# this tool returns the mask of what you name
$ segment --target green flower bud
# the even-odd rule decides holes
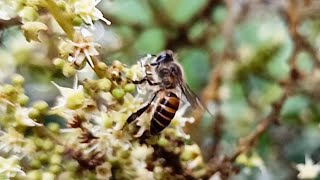
[[[130,152],[128,151],[122,151],[120,154],[121,158],[126,159],[128,159],[130,156]]]
[[[104,127],[107,128],[107,129],[112,127],[113,122],[111,118],[109,117],[111,116],[106,116],[104,119]]]
[[[15,76],[14,74],[11,81],[13,85],[21,86],[24,82],[24,77],[19,74],[15,74]]]
[[[41,114],[40,111],[34,108],[31,108],[33,109],[29,112],[28,116],[32,119],[38,119],[36,118],[40,117]]]
[[[169,141],[163,137],[162,137],[158,140],[157,144],[160,146],[164,147],[168,145],[169,143]]]
[[[41,163],[40,161],[36,159],[32,159],[30,163],[30,166],[35,169],[36,169],[40,168],[42,164]]]
[[[26,105],[29,101],[29,97],[24,94],[19,94],[18,97],[17,102],[18,100],[18,103],[22,106]]]
[[[61,11],[65,11],[66,9],[66,2],[62,1],[58,1],[56,2],[58,7],[59,7]]]
[[[64,146],[58,145],[56,145],[54,151],[55,153],[62,154],[64,151]]]
[[[47,151],[53,148],[54,146],[53,142],[47,139],[47,140],[44,141],[42,145],[42,149],[46,151]]]
[[[4,89],[2,90],[5,95],[10,96],[17,94],[17,92],[14,86],[10,85],[6,85],[2,88]]]
[[[59,133],[60,129],[60,127],[58,123],[54,123],[52,122],[47,125],[47,126],[49,130],[55,133]]]
[[[63,73],[65,76],[70,77],[76,74],[77,70],[71,65],[73,64],[67,63],[63,66],[62,72],[63,70]]]
[[[61,167],[58,165],[53,165],[49,167],[49,171],[55,174],[57,174],[61,171]]]
[[[73,19],[73,25],[76,26],[81,26],[81,25],[83,22],[81,17],[77,16],[76,15]]]
[[[40,152],[38,156],[39,160],[43,163],[47,163],[49,158],[47,154],[43,152]]]
[[[122,99],[125,94],[124,90],[119,88],[116,88],[112,90],[112,94],[115,98],[119,100]]]
[[[33,108],[37,109],[40,113],[43,113],[47,111],[49,106],[45,101],[40,101],[36,102],[33,106]]]
[[[50,159],[50,163],[53,164],[61,164],[62,160],[62,159],[61,155],[57,154],[53,154]]]
[[[41,175],[40,171],[36,170],[30,170],[32,171],[28,171],[26,175],[27,178],[25,179],[30,180],[41,180]]]
[[[98,84],[97,84],[99,89],[103,91],[109,91],[112,85],[111,81],[109,79],[105,78],[98,80]]]
[[[29,6],[25,6],[19,13],[19,15],[23,20],[24,21],[33,21],[37,20],[37,19],[39,16],[37,12],[34,8]]]
[[[53,63],[57,68],[62,69],[63,68],[65,64],[65,60],[61,58],[55,58],[53,62]]]
[[[39,138],[35,138],[33,141],[38,148],[41,148],[42,146],[43,140]]]
[[[66,104],[67,108],[75,110],[76,109],[80,108],[83,104],[85,100],[85,98],[83,92],[77,92],[67,98],[67,102]]]
[[[131,83],[127,84],[126,84],[124,88],[125,92],[132,93],[135,91],[135,84]]]

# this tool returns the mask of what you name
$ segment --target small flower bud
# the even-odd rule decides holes
[[[25,6],[19,13],[19,15],[23,20],[24,21],[33,21],[37,20],[38,16],[39,16],[37,12],[34,8],[29,6]]]
[[[15,74],[12,78],[11,82],[12,82],[13,85],[20,86],[24,83],[24,77],[18,74]]]
[[[109,91],[112,85],[111,81],[109,79],[105,78],[98,80],[98,86],[100,90],[105,91]]]
[[[70,77],[76,74],[77,70],[71,65],[73,64],[67,63],[63,66],[63,70],[62,70],[64,75],[68,77]]]
[[[62,154],[64,151],[64,147],[60,145],[56,145],[55,148],[54,152],[60,154]]]
[[[169,143],[169,141],[163,137],[162,137],[158,140],[157,144],[158,142],[158,145],[164,147],[168,145]]]
[[[2,90],[5,95],[10,96],[15,95],[17,92],[15,88],[13,87],[15,86],[10,85],[6,85],[2,88],[4,89]]]
[[[135,91],[135,84],[131,83],[127,84],[124,86],[124,88],[125,92],[132,93]]]
[[[30,166],[33,168],[37,169],[41,167],[41,162],[40,161],[36,159],[32,159],[30,163]]]
[[[27,178],[25,179],[30,180],[41,180],[41,175],[40,171],[36,170],[30,170],[32,171],[28,171],[26,175]]]
[[[61,171],[61,167],[58,165],[53,165],[49,167],[49,171],[55,174],[57,174]]]
[[[40,101],[36,102],[33,106],[33,108],[37,109],[40,113],[43,113],[47,111],[49,106],[45,101]]]
[[[53,63],[57,68],[62,69],[63,68],[65,64],[65,60],[61,58],[55,58],[53,62]]]
[[[47,154],[43,152],[40,152],[38,155],[39,160],[43,163],[47,163],[48,162],[48,158],[49,158]]]
[[[53,148],[54,146],[53,142],[49,140],[45,140],[42,145],[42,149],[46,150],[47,151]]]
[[[112,94],[115,98],[119,100],[122,99],[125,94],[124,90],[119,88],[116,88],[112,90]]]
[[[57,164],[58,165],[62,162],[62,158],[61,155],[57,154],[53,154],[50,159],[50,163],[53,164]]]
[[[58,123],[52,123],[52,122],[47,125],[47,126],[49,130],[55,133],[59,133],[60,129],[60,127]]]
[[[111,116],[105,116],[104,121],[104,127],[107,128],[111,128],[112,126],[113,121],[112,120],[110,117]]]
[[[49,172],[44,172],[42,175],[42,179],[49,180],[54,180],[55,179],[55,175],[53,173]]]
[[[18,103],[22,106],[26,105],[29,101],[29,97],[24,94],[19,94],[18,97],[17,102],[18,100]]]
[[[67,98],[67,102],[66,104],[67,108],[75,110],[76,109],[80,108],[83,104],[85,100],[85,98],[83,92],[77,92]]]
[[[41,114],[38,109],[32,108],[33,109],[29,112],[28,116],[32,119],[38,119],[36,118],[40,117]]]
[[[78,16],[75,16],[73,19],[73,25],[76,26],[81,26],[82,22],[83,23],[82,19]]]

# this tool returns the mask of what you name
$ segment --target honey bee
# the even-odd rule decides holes
[[[189,87],[185,82],[182,69],[175,59],[172,50],[168,50],[163,52],[157,56],[155,62],[150,63],[145,65],[146,69],[150,69],[150,67],[154,67],[154,72],[156,75],[157,79],[156,83],[151,73],[146,72],[146,76],[140,80],[136,81],[130,80],[133,84],[141,84],[147,82],[151,86],[158,86],[157,90],[153,93],[152,97],[148,104],[143,107],[132,114],[127,118],[126,123],[129,124],[134,121],[139,117],[147,110],[151,107],[152,103],[156,100],[156,105],[151,119],[150,128],[150,134],[154,135],[158,134],[168,126],[179,108],[181,96],[182,94],[186,97],[187,101],[191,104],[192,108],[199,108],[204,109],[204,107],[199,100],[193,91]]]

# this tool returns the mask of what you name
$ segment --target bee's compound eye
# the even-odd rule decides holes
[[[166,53],[163,53],[159,55],[156,61],[159,62],[168,62],[173,60],[172,56],[170,54]]]

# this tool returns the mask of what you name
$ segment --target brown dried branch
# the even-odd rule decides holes
[[[221,99],[219,95],[219,90],[222,84],[222,79],[223,69],[226,61],[230,59],[236,59],[236,56],[232,50],[234,46],[233,43],[234,26],[242,21],[246,16],[248,12],[248,4],[242,4],[240,11],[234,12],[232,7],[233,3],[228,0],[225,1],[229,12],[227,19],[223,25],[221,33],[223,34],[225,40],[225,44],[224,48],[222,52],[218,57],[216,61],[215,69],[211,71],[210,79],[208,85],[204,89],[201,96],[206,106],[210,101],[214,101],[216,105],[217,110],[212,124],[214,144],[209,148],[211,151],[208,156],[210,159],[214,156],[218,156],[218,152],[220,140],[222,136],[223,131],[222,130],[223,128],[224,118],[221,111]],[[198,126],[200,122],[201,116],[202,118],[202,113],[198,113],[194,115],[196,120],[194,126]]]

